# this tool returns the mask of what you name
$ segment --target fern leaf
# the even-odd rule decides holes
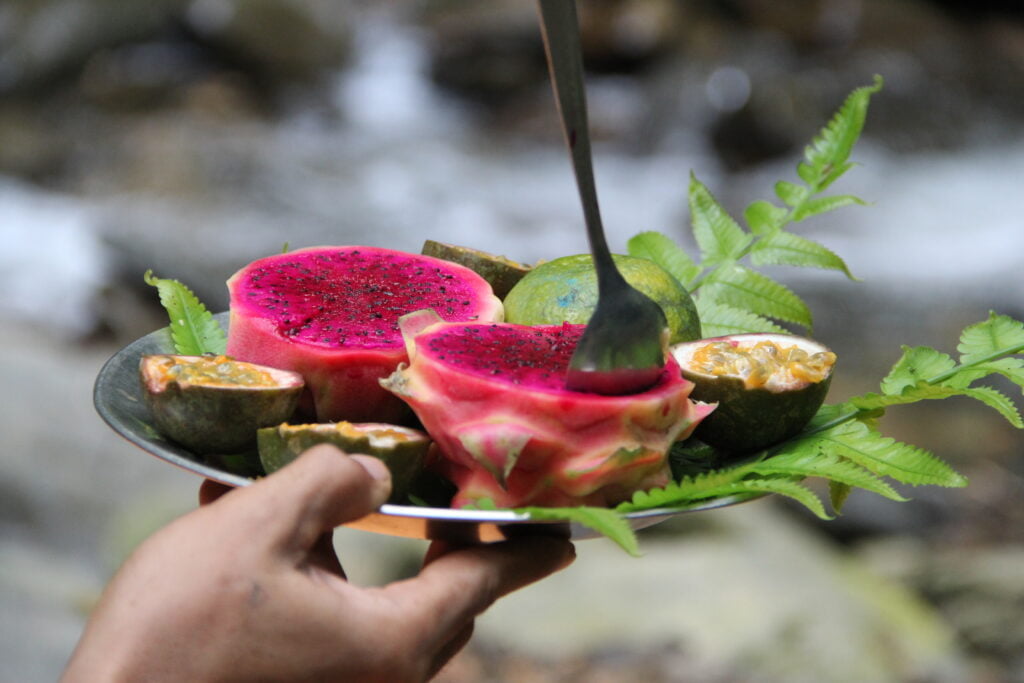
[[[713,272],[704,282],[701,299],[709,299],[762,316],[770,317],[811,328],[813,316],[803,300],[788,288],[764,275],[739,264],[724,264]]]
[[[862,411],[874,411],[894,406],[909,404],[928,399],[939,400],[965,394],[964,389],[942,385],[931,385],[924,382],[912,387],[904,387],[899,394],[887,394],[868,393],[848,399],[847,403]]]
[[[622,512],[629,512],[664,507],[676,507],[684,504],[717,496],[719,491],[740,481],[751,472],[750,465],[741,465],[684,478],[677,482],[670,483],[666,487],[636,492],[631,501],[620,504],[615,510]]]
[[[840,177],[851,166],[847,161],[862,130],[866,116],[870,97],[881,89],[883,82],[880,76],[876,76],[873,85],[857,88],[846,99],[836,114],[805,149],[805,161],[798,166],[798,176],[817,191],[823,190]]]
[[[915,485],[929,484],[947,487],[963,487],[968,481],[944,462],[922,449],[885,437],[858,421],[852,421],[814,436],[823,453],[829,453],[846,458],[880,476],[886,476],[900,482]]]
[[[706,266],[740,258],[751,241],[752,236],[744,231],[729,215],[713,196],[710,191],[691,174],[688,198],[693,232],[702,255],[702,263]]]
[[[887,498],[899,501],[907,500],[882,479],[849,460],[830,453],[821,453],[815,446],[813,437],[805,442],[792,442],[787,446],[787,451],[768,458],[757,464],[753,471],[763,476],[773,476],[818,477],[868,490]]]
[[[782,265],[837,270],[841,271],[850,279],[855,280],[843,259],[823,245],[795,234],[781,230],[763,236],[753,244],[750,251],[751,261],[755,266]]]
[[[638,233],[628,240],[627,246],[628,254],[635,257],[644,258],[654,262],[672,275],[685,286],[689,287],[702,271],[701,267],[693,262],[689,255],[670,238],[664,234],[652,231]]]
[[[789,213],[786,209],[775,205],[765,200],[759,200],[750,204],[744,211],[744,217],[751,231],[755,235],[763,236],[768,235],[781,229],[788,219]]]
[[[836,196],[821,197],[809,199],[797,207],[791,218],[792,221],[797,222],[804,220],[808,218],[848,206],[855,205],[865,205],[865,202],[857,197],[850,195],[834,195]]]
[[[640,556],[638,540],[632,528],[622,514],[613,509],[588,506],[554,508],[530,507],[516,509],[516,512],[528,514],[532,520],[543,521],[563,521],[577,523],[607,537],[633,556]]]
[[[767,319],[752,313],[701,296],[697,300],[697,307],[703,333],[706,338],[745,333],[758,332],[787,333],[785,329]]]
[[[777,197],[790,207],[798,207],[808,200],[811,192],[809,188],[801,185],[786,181],[779,181],[774,185],[775,192]]]
[[[1013,401],[997,390],[990,387],[974,387],[960,390],[963,394],[980,401],[998,412],[1017,429],[1024,429],[1024,421],[1021,416]]]
[[[187,286],[176,280],[155,277],[150,269],[143,275],[146,283],[157,288],[160,301],[169,316],[172,341],[177,353],[186,355],[223,354],[226,348],[226,337],[220,326],[207,309]]]
[[[975,381],[993,374],[1002,376],[1024,389],[1024,359],[1012,358],[1003,358],[989,362],[965,367],[961,366],[951,377],[943,382],[947,386],[966,387]]]
[[[1024,352],[1024,322],[991,312],[988,319],[965,328],[962,334],[957,348],[960,354],[960,362],[965,365],[987,361],[999,355],[1007,355]]]
[[[956,367],[956,362],[949,356],[929,347],[921,346],[914,347],[902,346],[903,354],[880,384],[884,393],[891,395],[899,395],[905,388],[915,386],[922,382],[926,382],[950,372]]]
[[[836,513],[841,513],[842,509],[852,490],[850,485],[834,481],[829,481],[829,497],[831,506]]]

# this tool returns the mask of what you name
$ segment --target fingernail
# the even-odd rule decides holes
[[[350,457],[361,465],[368,474],[376,480],[381,481],[390,481],[390,472],[386,465],[379,459],[371,456],[357,454]]]

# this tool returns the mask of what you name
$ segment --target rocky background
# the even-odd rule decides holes
[[[6,389],[0,418],[0,679],[24,681],[56,679],[104,582],[136,542],[192,505],[199,480],[130,448],[100,422],[91,405],[91,384],[104,360],[123,345],[165,323],[142,272],[182,279],[216,310],[227,304],[223,282],[239,265],[289,244],[362,243],[417,250],[425,237],[486,248],[526,262],[586,250],[574,187],[552,104],[532,3],[517,1],[336,2],[326,0],[22,0],[0,6],[0,344],[0,382]],[[773,181],[791,178],[802,149],[851,89],[882,74],[886,88],[873,99],[855,169],[836,187],[871,202],[809,223],[804,233],[841,253],[861,282],[826,273],[779,272],[813,306],[816,335],[841,355],[834,398],[873,389],[906,343],[954,351],[959,329],[994,310],[1024,318],[1019,178],[1024,177],[1024,12],[1011,3],[908,0],[584,0],[583,15],[598,184],[613,249],[638,230],[660,229],[690,246],[684,190],[691,170],[732,210],[770,194]],[[856,493],[840,519],[824,523],[775,499],[677,519],[643,533],[644,559],[630,559],[605,540],[579,543],[580,560],[567,572],[503,602],[481,619],[473,644],[439,677],[445,681],[978,681],[1024,681],[1024,438],[991,412],[956,400],[890,411],[884,431],[934,451],[972,479],[966,490],[908,490],[913,502],[898,504]],[[373,584],[414,571],[423,544],[340,529],[335,538],[354,580]]]

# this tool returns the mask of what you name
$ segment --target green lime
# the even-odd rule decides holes
[[[572,323],[587,323],[594,309],[598,298],[596,276],[589,253],[563,257],[537,265],[515,285],[504,300],[506,322],[533,325],[560,324],[565,321]],[[661,306],[668,320],[672,344],[700,339],[701,327],[695,305],[687,290],[669,273],[648,259],[614,254],[615,263],[627,281]]]

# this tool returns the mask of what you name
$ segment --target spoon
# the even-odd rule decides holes
[[[664,366],[668,327],[664,313],[656,303],[627,283],[614,263],[605,238],[599,211],[593,173],[583,78],[581,42],[575,0],[538,0],[541,28],[554,92],[582,203],[587,234],[598,280],[598,303],[572,356],[567,377],[567,386],[570,390],[606,394],[639,393],[656,382]]]

